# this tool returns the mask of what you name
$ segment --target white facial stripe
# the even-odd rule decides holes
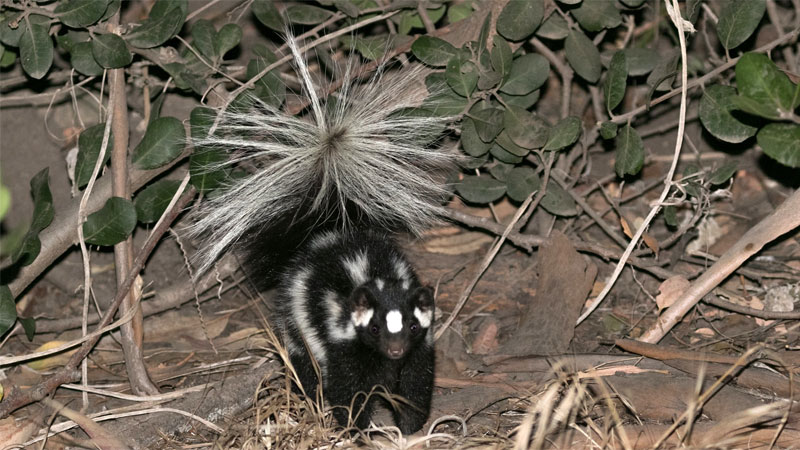
[[[418,320],[421,327],[426,328],[430,327],[432,320],[432,314],[433,310],[429,309],[424,312],[417,307],[414,307],[414,315]]]
[[[354,326],[363,327],[368,325],[373,315],[373,309],[370,309],[354,311],[351,315],[351,320]]]
[[[321,369],[325,369],[327,361],[327,356],[326,351],[309,318],[308,310],[307,285],[307,281],[311,274],[310,270],[306,269],[298,272],[292,282],[289,292],[291,307],[291,312],[294,324],[305,341],[312,355],[320,365]]]
[[[394,259],[394,266],[395,272],[398,278],[405,281],[408,281],[410,277],[410,272],[407,264],[403,261],[399,259]]]
[[[340,236],[336,232],[332,231],[328,231],[317,235],[312,240],[309,245],[312,250],[318,250],[334,245]]]
[[[381,279],[376,277],[375,282],[378,289],[379,290],[383,290],[384,286],[384,281]]]
[[[352,259],[347,259],[343,260],[343,264],[349,276],[356,286],[359,286],[367,282],[368,278],[368,270],[369,266],[367,258],[364,252],[360,252]]]
[[[342,309],[338,301],[337,294],[333,291],[327,291],[324,300],[328,315],[326,321],[329,335],[332,341],[343,341],[355,338],[355,328],[352,322],[347,322],[343,328],[341,325]]]
[[[392,310],[387,313],[386,318],[387,330],[391,333],[397,333],[401,331],[403,327],[403,317],[401,312],[397,310]]]
[[[410,286],[410,281],[408,280],[403,280],[402,285],[403,290],[408,290]]]

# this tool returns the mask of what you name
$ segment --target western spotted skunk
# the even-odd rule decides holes
[[[405,71],[389,80],[381,70],[367,83],[353,81],[349,62],[336,97],[325,101],[313,85],[306,61],[291,36],[287,41],[310,109],[306,117],[295,117],[257,100],[254,110],[225,112],[214,135],[194,141],[196,148],[222,148],[232,153],[231,160],[219,166],[241,163],[254,168],[253,173],[232,183],[222,194],[206,202],[192,231],[204,240],[196,258],[201,274],[224,252],[232,248],[241,255],[246,272],[262,287],[278,282],[277,322],[305,394],[314,397],[320,384],[339,424],[366,428],[379,395],[371,395],[365,404],[365,395],[382,388],[403,400],[392,402],[395,422],[404,434],[420,430],[428,416],[433,383],[434,355],[432,330],[433,298],[431,289],[422,285],[388,233],[403,231],[419,233],[438,218],[446,192],[440,178],[454,157],[430,144],[440,136],[446,118],[408,112],[422,100],[416,87],[420,71]]]

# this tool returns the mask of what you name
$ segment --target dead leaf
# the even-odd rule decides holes
[[[690,282],[684,277],[680,275],[676,275],[665,280],[659,287],[660,294],[656,298],[657,305],[660,311],[674,304],[687,289],[690,285]]]
[[[487,319],[481,326],[472,344],[472,353],[480,355],[489,354],[495,352],[499,346],[498,337],[499,328],[496,320],[492,319]]]

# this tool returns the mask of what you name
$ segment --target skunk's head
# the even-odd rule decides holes
[[[382,279],[378,278],[365,283],[354,290],[350,297],[351,319],[355,327],[358,338],[363,343],[385,357],[391,359],[400,359],[406,356],[411,350],[424,343],[433,321],[433,294],[431,288],[426,286],[410,286],[408,280]]]

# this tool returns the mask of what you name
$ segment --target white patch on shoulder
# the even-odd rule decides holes
[[[319,250],[333,245],[336,243],[340,236],[336,231],[331,230],[329,231],[323,232],[315,236],[310,242],[309,247],[313,250]]]
[[[376,285],[378,290],[382,291],[384,287],[384,280],[380,279],[381,278],[377,278],[375,279],[375,283]]]
[[[401,331],[403,327],[403,317],[401,312],[397,310],[392,310],[387,313],[386,318],[387,330],[391,333],[397,333]]]
[[[349,276],[356,286],[359,286],[367,282],[368,278],[369,263],[366,254],[363,252],[359,252],[353,259],[348,258],[343,260],[342,262]]]
[[[433,313],[432,309],[428,309],[423,312],[420,308],[416,307],[414,309],[414,315],[417,319],[421,327],[426,328],[430,327],[432,320],[432,313]]]
[[[352,312],[351,316],[351,320],[354,326],[360,327],[364,327],[368,325],[374,313],[373,309],[370,308],[365,310],[359,310]]]
[[[294,323],[308,347],[312,355],[318,362],[323,371],[327,364],[327,353],[323,344],[312,324],[309,317],[307,291],[307,281],[311,274],[310,269],[305,269],[298,272],[292,281],[289,291],[292,318]]]
[[[328,315],[326,321],[329,335],[332,341],[344,341],[354,339],[356,335],[354,326],[352,322],[347,322],[345,326],[341,326],[342,312],[342,308],[338,301],[338,294],[333,291],[327,291],[324,300]]]

